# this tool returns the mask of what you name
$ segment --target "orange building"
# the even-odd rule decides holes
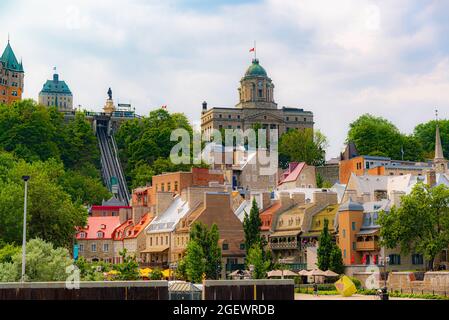
[[[416,176],[424,174],[426,170],[431,169],[431,164],[427,163],[398,160],[393,160],[387,157],[369,156],[356,156],[349,159],[341,160],[339,164],[339,179],[341,184],[347,184],[353,172],[356,176],[369,175],[403,175],[410,174]]]
[[[224,184],[224,174],[216,170],[215,172],[207,168],[192,168],[190,172],[171,172],[158,175],[152,177],[152,185],[149,192],[147,202],[149,206],[156,205],[156,192],[172,192],[180,195],[181,191],[191,186],[208,186],[210,182],[215,182],[219,184]]]
[[[364,206],[351,200],[341,205],[338,211],[338,223],[339,227],[338,236],[338,244],[342,252],[343,262],[345,265],[362,264],[362,253],[357,248],[357,235],[363,223],[363,218]]]
[[[24,71],[23,67],[22,62],[18,62],[8,40],[8,43],[0,59],[0,103],[9,104],[13,103],[14,101],[21,100],[24,86]]]

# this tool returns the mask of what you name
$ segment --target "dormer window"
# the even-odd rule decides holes
[[[81,232],[80,234],[80,238],[86,238],[86,233],[85,232]]]
[[[99,238],[103,238],[104,237],[104,233],[102,231],[98,231],[97,233],[97,237]]]

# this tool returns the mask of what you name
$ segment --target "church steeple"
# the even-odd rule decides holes
[[[435,143],[435,152],[434,161],[433,159],[435,169],[437,173],[444,173],[447,171],[448,167],[448,162],[444,157],[439,128],[438,121],[438,110],[435,110],[436,116],[436,122]]]

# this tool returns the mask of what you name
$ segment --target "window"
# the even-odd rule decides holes
[[[342,237],[345,238],[346,237],[346,233],[345,229],[342,229]]]
[[[151,236],[150,238],[150,246],[154,245],[153,244],[153,240],[152,242],[153,238]]]
[[[413,254],[412,257],[412,264],[415,265],[420,265],[424,264],[423,257],[423,255],[421,254]]]
[[[219,118],[222,118],[222,114],[219,114]]]
[[[356,250],[356,242],[352,242],[352,249],[355,250]]]
[[[244,243],[240,243],[240,250],[245,250],[245,244]]]
[[[96,244],[92,244],[91,246],[91,250],[92,252],[96,252]]]
[[[343,257],[346,258],[346,249],[344,249],[343,252]]]
[[[80,238],[86,238],[86,233],[85,232],[81,232],[80,234]]]
[[[166,245],[168,245],[168,236],[166,236]]]
[[[79,246],[79,252],[84,252],[84,246],[85,245],[81,244]]]
[[[228,119],[231,119],[233,117],[230,115],[228,115]]]
[[[240,115],[237,115],[237,119],[240,119]]]
[[[103,252],[108,252],[109,250],[109,244],[103,244]]]
[[[178,181],[175,181],[174,184],[174,191],[178,191]]]
[[[229,244],[227,243],[223,243],[222,246],[222,250],[225,250],[223,251],[228,250],[229,250]]]
[[[399,254],[390,254],[389,257],[389,264],[392,265],[400,265],[401,263],[401,258]]]
[[[163,182],[161,185],[161,191],[164,192],[165,187]]]
[[[158,237],[156,235],[155,239],[156,237],[156,247],[158,244]]]
[[[352,223],[352,230],[355,231],[356,229],[356,223],[354,220]]]
[[[103,238],[104,234],[102,231],[98,231],[100,232],[97,232],[97,237],[99,238]]]
[[[171,191],[171,184],[169,181],[167,184],[167,191]]]

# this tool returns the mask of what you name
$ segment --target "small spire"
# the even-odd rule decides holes
[[[439,127],[438,122],[438,110],[435,110],[436,120],[436,125],[435,144],[435,155],[434,159],[437,160],[439,160],[444,159],[443,150],[441,142]]]
[[[8,31],[8,45],[10,42],[10,35]]]

